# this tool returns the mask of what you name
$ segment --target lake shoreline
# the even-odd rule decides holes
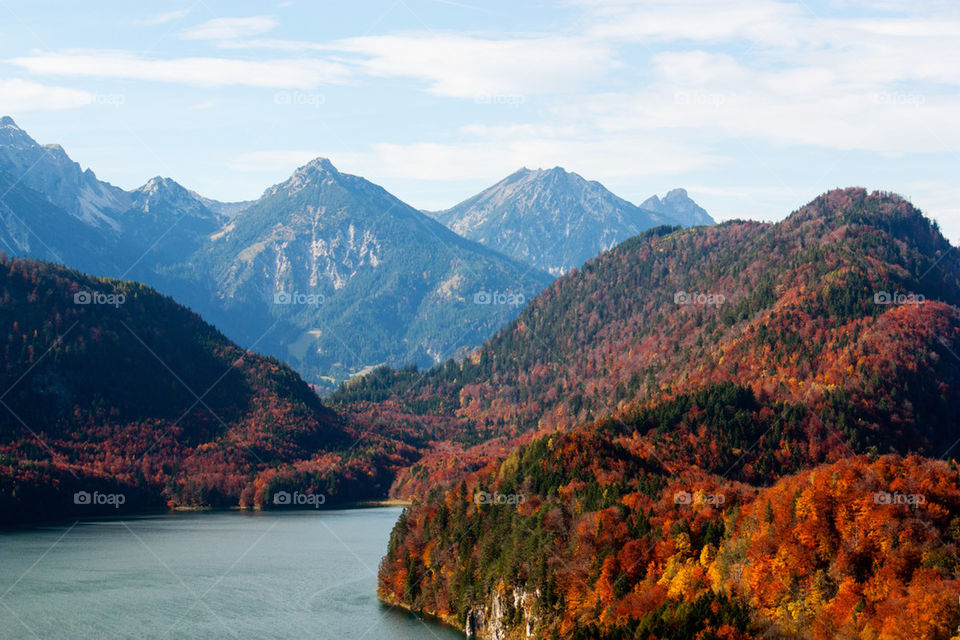
[[[86,522],[111,521],[166,515],[198,513],[221,513],[232,512],[253,514],[258,513],[327,512],[334,511],[367,509],[387,507],[408,507],[413,503],[408,500],[388,499],[346,502],[316,509],[305,508],[264,509],[260,507],[242,507],[238,506],[224,507],[180,506],[163,509],[149,509],[115,515],[104,513],[88,516],[0,524],[0,533],[20,530],[74,525]]]
[[[405,612],[417,618],[421,618],[444,626],[463,635],[464,639],[468,637],[459,623],[451,616],[443,617],[427,612],[414,610],[407,605],[403,603],[382,597],[378,588],[377,597],[381,607],[397,609]]]

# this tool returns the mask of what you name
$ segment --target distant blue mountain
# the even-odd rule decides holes
[[[447,210],[430,214],[455,232],[555,275],[559,275],[646,229],[665,224],[712,224],[713,220],[680,189],[674,190],[662,201],[655,196],[639,207],[613,194],[598,182],[587,180],[577,174],[555,167],[551,169],[521,169],[480,193]]]

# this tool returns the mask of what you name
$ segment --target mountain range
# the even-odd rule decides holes
[[[314,383],[330,385],[366,368],[383,363],[429,365],[482,341],[518,312],[521,305],[549,282],[550,276],[464,239],[364,179],[341,173],[323,158],[298,169],[290,179],[267,190],[257,202],[223,203],[201,197],[168,178],[157,177],[129,193],[102,181],[72,162],[58,145],[40,146],[7,116],[0,125],[0,182],[8,193],[0,210],[0,238],[7,253],[50,260],[103,276],[139,280],[190,306],[240,343],[287,360]]]
[[[103,181],[71,160],[59,145],[39,145],[8,116],[0,120],[0,183],[7,195],[0,201],[0,242],[8,254],[50,260],[96,275],[141,281],[189,306],[241,344],[285,360],[314,384],[328,387],[381,364],[429,366],[478,346],[519,312],[520,308],[551,281],[551,276],[564,272],[623,239],[660,222],[709,222],[709,215],[673,191],[652,212],[635,207],[595,183],[558,168],[548,171],[521,171],[439,217],[451,226],[452,231],[365,179],[340,172],[321,157],[296,170],[289,180],[271,187],[256,201],[224,203],[203,197],[168,178],[156,177],[128,192]],[[489,207],[497,202],[495,231]]]
[[[581,265],[592,257],[649,228],[665,224],[699,225],[715,223],[708,214],[691,200],[683,189],[671,190],[663,200],[654,195],[639,207],[613,194],[596,181],[588,181],[577,174],[556,167],[547,170],[523,168],[478,194],[447,210],[430,214],[459,234],[555,275],[560,275]]]
[[[257,339],[267,322],[250,323],[244,309],[265,309],[277,327],[265,344],[313,380],[325,374],[341,380],[362,367],[385,363],[431,365],[455,354],[461,347],[479,344],[519,312],[520,307],[550,282],[545,274],[463,238],[363,178],[341,173],[327,159],[318,159],[298,169],[290,179],[267,190],[263,196],[230,221],[194,259],[202,272],[208,274],[222,312],[211,317],[245,342]]]
[[[0,233],[2,248],[10,254],[55,261],[97,275],[154,282],[165,267],[187,260],[211,234],[225,224],[229,217],[216,210],[232,205],[203,199],[171,180],[157,177],[138,189],[126,191],[98,179],[93,172],[72,161],[59,145],[39,145],[10,118],[5,116],[0,121],[0,179],[5,185],[6,194],[0,203],[3,221]]]

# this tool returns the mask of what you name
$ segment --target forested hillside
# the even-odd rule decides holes
[[[956,251],[921,213],[896,195],[850,189],[827,193],[778,224],[736,222],[692,230],[658,229],[629,241],[557,282],[469,360],[426,373],[380,371],[377,378],[341,390],[361,414],[379,406],[426,417],[454,411],[462,435],[458,448],[439,449],[404,476],[393,489],[419,499],[398,523],[380,573],[380,595],[386,602],[439,616],[483,638],[918,638],[947,640],[957,636],[960,619],[960,478],[956,461],[960,431],[954,414],[960,402],[960,273]]]
[[[193,313],[140,284],[91,277],[45,262],[3,258],[0,262],[0,325],[3,331],[3,369],[0,373],[0,470],[3,523],[97,513],[98,505],[76,503],[75,492],[123,494],[122,511],[174,507],[271,506],[270,496],[280,490],[322,493],[329,504],[384,496],[393,472],[416,457],[413,449],[399,442],[383,443],[376,434],[359,434],[332,410],[288,366],[237,347]],[[99,512],[117,513],[116,507],[100,505]]]
[[[784,478],[769,488],[758,489],[688,465],[660,461],[656,448],[634,433],[601,427],[542,439],[511,454],[503,464],[476,475],[407,512],[396,525],[380,574],[380,595],[386,602],[431,613],[484,638],[663,638],[679,639],[817,638],[950,639],[960,626],[960,471],[955,464],[912,456],[853,457]]]
[[[471,357],[422,374],[385,370],[345,386],[332,400],[355,412],[451,418],[450,429],[460,434],[455,458],[445,453],[428,456],[396,485],[399,495],[422,495],[436,477],[456,477],[455,469],[475,469],[510,448],[507,442],[538,432],[561,430],[608,415],[629,416],[715,384],[731,382],[748,389],[759,407],[806,407],[807,416],[766,431],[760,409],[745,434],[764,438],[749,456],[777,455],[796,460],[783,469],[835,458],[847,450],[889,452],[915,451],[937,455],[956,439],[950,418],[960,392],[956,353],[960,353],[960,257],[931,222],[899,196],[850,188],[826,193],[779,223],[735,222],[686,230],[658,228],[628,241],[556,282]],[[731,455],[719,450],[698,452],[720,464]],[[756,477],[750,466],[743,479]]]

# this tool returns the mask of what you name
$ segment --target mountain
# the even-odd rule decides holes
[[[662,200],[655,195],[642,202],[639,207],[644,210],[657,212],[684,226],[691,226],[715,224],[715,222],[709,214],[689,197],[685,189],[679,188],[669,191]]]
[[[155,285],[162,284],[157,272],[187,259],[229,218],[217,210],[230,206],[201,198],[168,178],[154,178],[145,185],[129,193],[97,178],[92,171],[83,169],[69,158],[59,145],[40,145],[6,116],[0,119],[0,178],[15,195],[4,199],[4,228],[0,232],[17,241],[8,242],[7,250],[14,254],[56,261],[106,277],[134,277]]]
[[[0,231],[0,249],[11,255],[27,255],[94,271],[107,271],[116,269],[110,254],[102,255],[104,236],[101,229],[92,226],[65,211],[25,185],[5,169],[0,168]]]
[[[197,287],[194,282],[168,277],[171,269],[183,274],[183,265],[197,252],[209,246],[209,238],[227,222],[228,218],[208,207],[205,201],[170,178],[154,177],[143,186],[130,192],[129,207],[116,216],[118,231],[115,237],[117,262],[124,266],[123,272],[114,275],[123,278],[135,278],[158,288],[182,301],[189,300],[201,309],[209,298],[204,291],[200,296],[190,294]]]
[[[329,400],[336,406],[371,416],[387,408],[461,434],[416,464],[394,485],[394,493],[417,499],[395,528],[379,577],[383,601],[439,617],[480,637],[611,638],[912,637],[951,638],[959,626],[960,475],[955,457],[960,433],[954,414],[960,396],[960,257],[932,222],[899,195],[854,188],[825,193],[777,224],[732,221],[693,229],[658,228],[629,240],[554,283],[471,357],[413,378],[406,372],[379,371],[373,380],[351,382]]]
[[[148,240],[156,242],[157,236],[177,229],[177,235],[182,235],[185,228],[194,238],[203,238],[217,231],[227,219],[208,205],[210,201],[199,197],[171,179],[158,176],[149,180],[146,184],[130,193],[130,207],[124,212],[121,226],[125,229],[130,229],[133,234],[132,241],[139,235],[140,245]]]
[[[278,491],[323,495],[330,505],[384,495],[395,467],[408,464],[402,443],[377,445],[377,434],[362,434],[322,403],[306,383],[286,365],[239,348],[196,315],[142,284],[93,277],[49,263],[5,258],[0,262],[0,328],[3,332],[3,366],[0,377],[0,519],[3,523],[179,507],[271,506],[271,497]],[[97,496],[123,496],[99,502]]]
[[[298,169],[290,179],[267,190],[262,197],[232,219],[194,259],[209,274],[222,311],[212,317],[230,334],[256,341],[274,323],[277,327],[263,339],[263,348],[287,361],[310,378],[332,376],[341,379],[365,368],[385,363],[430,365],[450,356],[465,345],[477,345],[518,313],[522,304],[550,282],[547,275],[461,237],[365,179],[340,172],[327,160],[320,158]],[[254,309],[264,315],[254,323],[244,309]]]
[[[98,275],[143,282],[191,307],[237,342],[291,362],[312,383],[330,385],[379,364],[428,366],[478,345],[519,312],[520,306],[549,282],[549,276],[461,237],[364,179],[339,173],[327,160],[319,159],[297,170],[288,181],[270,188],[255,202],[222,203],[205,198],[167,178],[155,177],[138,189],[126,192],[100,180],[71,161],[59,147],[39,145],[7,116],[0,126],[0,181],[10,192],[0,206],[0,238],[9,254],[51,260]]]
[[[116,229],[117,224],[112,215],[128,206],[130,196],[121,189],[99,180],[91,170],[84,170],[76,163],[71,160],[59,145],[39,145],[8,116],[3,116],[0,120],[0,168],[20,183],[41,194],[51,202],[65,211],[94,227],[107,229]]]
[[[716,382],[731,381],[749,388],[754,395],[790,404],[822,403],[824,425],[839,421],[842,439],[812,418],[803,436],[815,444],[793,452],[787,460],[821,461],[848,447],[934,453],[952,443],[953,430],[941,426],[950,412],[942,394],[958,383],[951,343],[960,296],[960,259],[938,230],[907,202],[895,196],[852,189],[827,193],[779,223],[734,222],[685,230],[659,228],[628,241],[555,282],[512,322],[462,363],[450,363],[410,381],[408,373],[383,371],[374,380],[352,382],[330,399],[346,409],[371,401],[397,412],[449,421],[451,430],[460,433],[456,469],[470,469],[509,449],[507,442],[535,431],[561,430],[641,404],[662,401]],[[420,495],[437,480],[433,473],[451,474],[448,452],[420,461],[394,489],[401,495]],[[733,443],[710,464],[735,463],[744,480],[755,481],[772,462],[762,447],[752,447],[742,460]],[[893,394],[878,402],[873,393]],[[795,437],[777,430],[776,437]]]
[[[676,205],[693,206],[703,214],[697,224],[712,224],[712,220],[690,200],[683,202],[676,196],[669,196],[670,206],[661,205],[655,210],[638,207],[614,195],[596,181],[588,181],[577,174],[557,167],[547,170],[521,169],[491,187],[448,210],[430,214],[457,233],[555,275],[560,275],[617,244],[649,228],[664,224],[692,224],[671,215]],[[696,215],[684,214],[684,220],[698,219]]]

